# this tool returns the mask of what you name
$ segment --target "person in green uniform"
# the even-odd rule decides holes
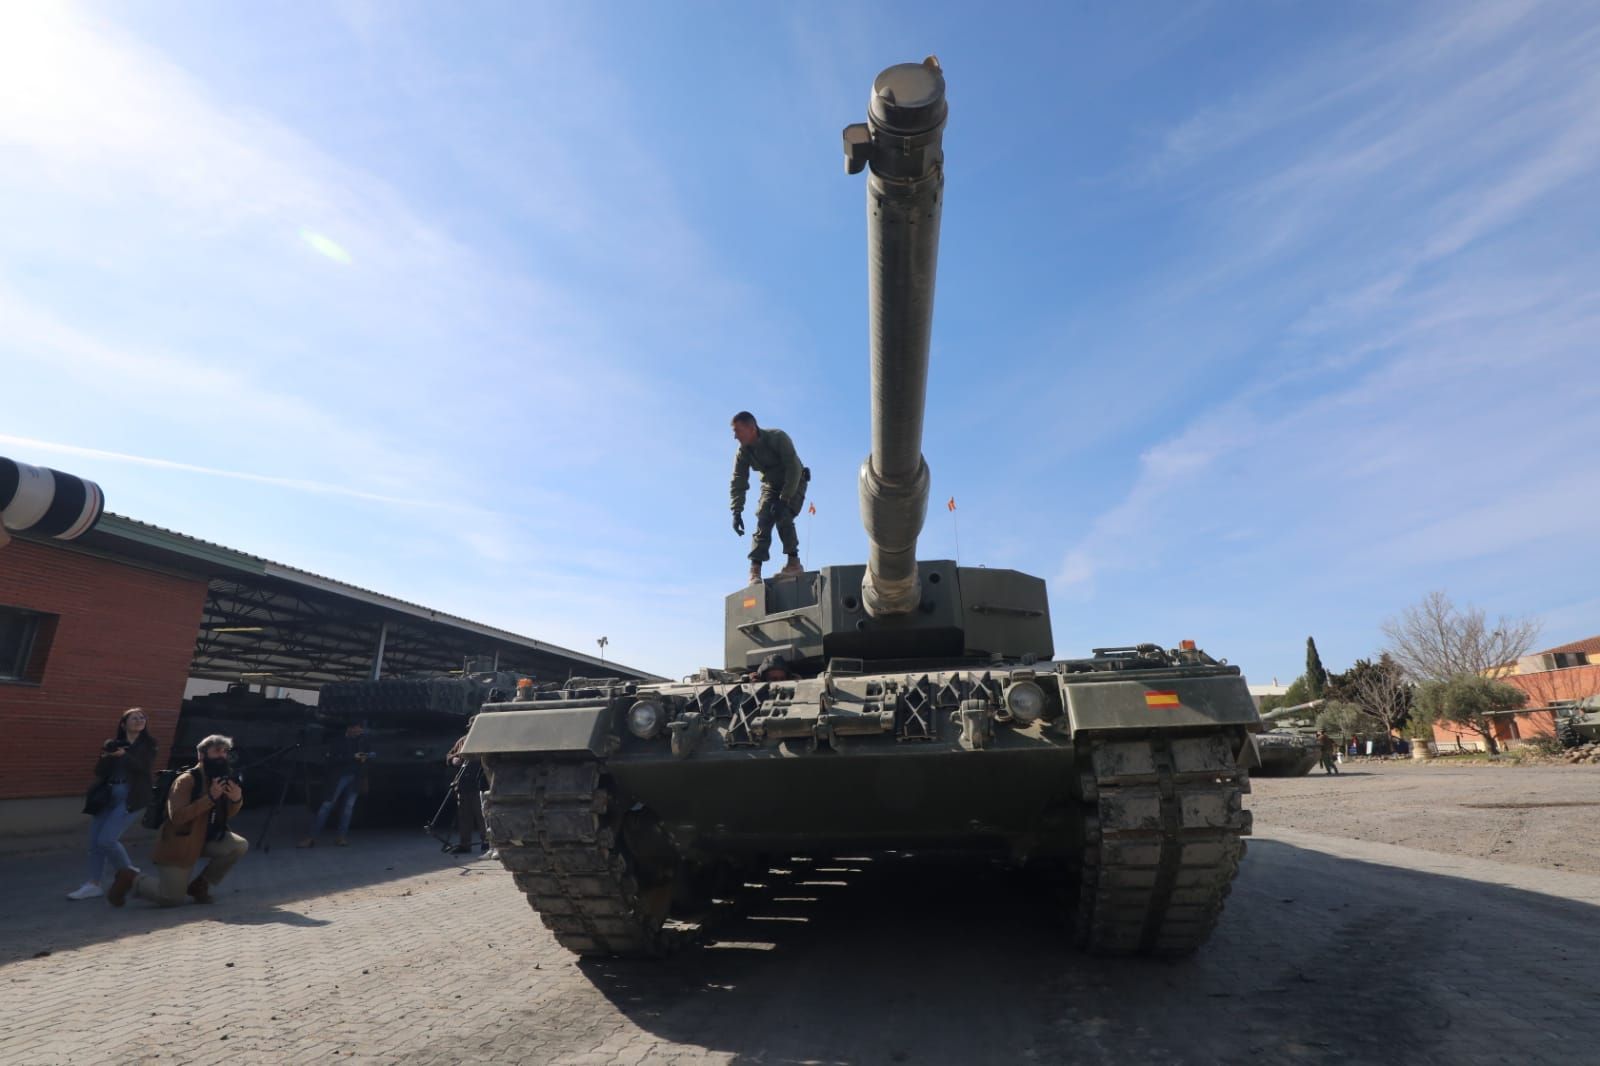
[[[751,412],[741,411],[732,418],[732,432],[739,444],[736,454],[730,492],[734,532],[742,537],[745,532],[743,515],[752,467],[761,474],[761,490],[756,512],[756,526],[749,555],[751,565],[749,579],[752,584],[760,582],[762,565],[769,557],[773,525],[777,528],[788,561],[779,574],[797,575],[803,572],[794,520],[802,508],[810,472],[800,461],[790,437],[780,429],[760,427]]]
[[[1325,774],[1340,774],[1335,755],[1337,745],[1335,740],[1323,730],[1319,730],[1316,736],[1320,751],[1320,762]]]

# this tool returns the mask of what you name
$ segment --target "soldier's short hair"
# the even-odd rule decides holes
[[[740,411],[733,416],[730,424],[739,425],[748,425],[753,426],[757,425],[757,421],[754,415],[748,411]]]
[[[203,759],[205,750],[212,747],[221,746],[231,752],[233,748],[233,742],[230,737],[214,734],[207,736],[196,745],[196,756]]]

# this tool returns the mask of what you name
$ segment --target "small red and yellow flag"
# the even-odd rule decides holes
[[[1160,691],[1148,690],[1143,694],[1148,708],[1175,708],[1181,705],[1176,691]]]
[[[947,505],[947,509],[952,512],[957,511],[956,502],[953,496],[949,498]]]
[[[808,513],[812,515],[816,515],[816,510],[814,502],[808,505]]]

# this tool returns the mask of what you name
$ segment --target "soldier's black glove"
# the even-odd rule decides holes
[[[742,514],[734,514],[732,520],[733,529],[736,535],[743,536],[745,533],[745,526],[743,521]]]

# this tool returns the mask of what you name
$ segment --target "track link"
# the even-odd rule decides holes
[[[1080,752],[1080,789],[1084,805],[1085,853],[1075,921],[1075,937],[1080,946],[1097,955],[1144,955],[1174,957],[1190,954],[1206,941],[1215,925],[1246,847],[1242,838],[1250,833],[1252,815],[1242,807],[1242,797],[1251,790],[1248,777],[1235,758],[1236,738],[1230,731],[1201,736],[1094,739]]]
[[[677,930],[664,927],[671,884],[642,885],[634,862],[619,838],[621,819],[597,763],[590,761],[496,762],[492,765],[485,821],[503,863],[544,923],[566,949],[583,956],[655,957],[668,952],[678,939]]]

